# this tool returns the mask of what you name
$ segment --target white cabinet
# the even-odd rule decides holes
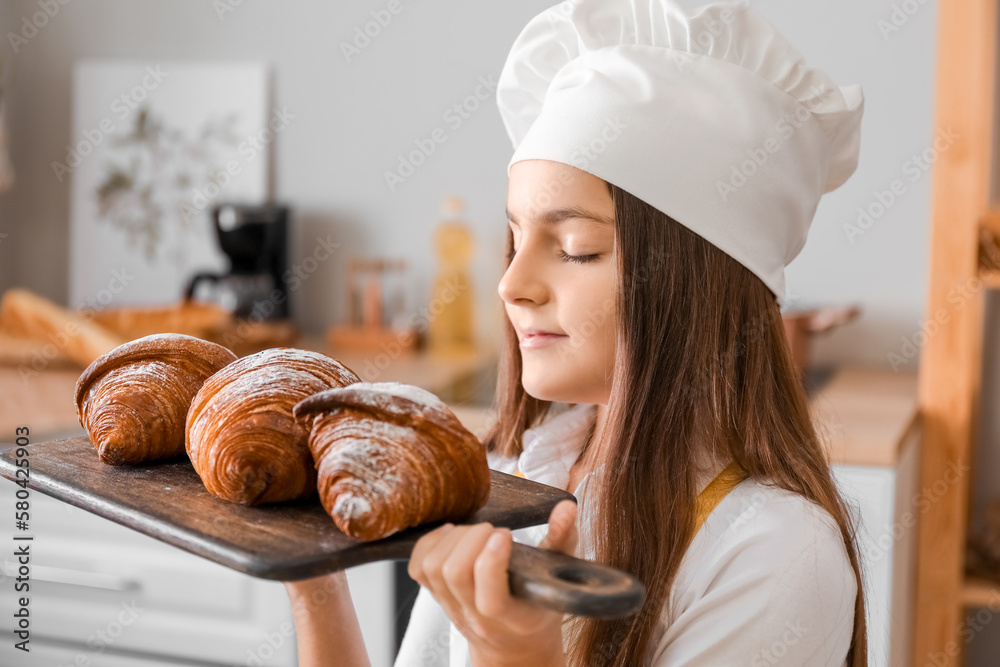
[[[913,428],[902,444],[898,461],[894,466],[854,465],[839,464],[832,466],[834,477],[844,497],[857,513],[858,539],[865,593],[868,634],[869,666],[874,667],[909,667],[912,639],[917,522],[921,504],[918,492],[919,472],[920,428]]]
[[[14,649],[14,635],[0,635],[0,666],[86,667],[92,665],[152,667],[162,665],[267,665],[271,667],[292,667],[298,662],[290,602],[282,583],[250,577],[31,490],[31,584],[29,608],[31,616],[29,655]],[[392,563],[388,561],[350,568],[348,578],[373,667],[391,666],[393,629]],[[0,562],[0,613],[10,620],[20,593],[14,591],[13,520],[14,492],[19,486],[0,478],[0,516],[7,516],[0,529],[5,559]],[[8,622],[0,630],[11,630]]]

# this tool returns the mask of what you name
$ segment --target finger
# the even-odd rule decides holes
[[[578,509],[576,503],[570,500],[559,501],[550,514],[548,531],[538,547],[555,550],[572,555],[575,551],[578,540],[578,535],[576,524]]]
[[[453,620],[461,619],[461,604],[452,594],[442,574],[444,564],[457,546],[469,531],[473,530],[473,526],[463,525],[451,531],[423,557],[423,572],[425,580],[424,584]]]
[[[494,527],[489,523],[482,523],[472,526],[454,547],[443,564],[441,570],[442,579],[453,597],[468,610],[475,612],[475,589],[477,584],[474,573],[474,567],[478,557],[483,552],[488,539],[494,531]]]
[[[423,585],[426,580],[424,574],[424,559],[427,553],[431,551],[445,536],[455,528],[454,524],[450,523],[446,523],[437,528],[421,536],[415,544],[410,557],[407,571],[409,576],[415,581]]]
[[[510,591],[508,569],[513,540],[511,531],[505,527],[492,532],[490,538],[475,562],[474,569],[475,586],[474,591],[474,606],[477,612],[486,618],[501,618],[512,608],[512,597]]]

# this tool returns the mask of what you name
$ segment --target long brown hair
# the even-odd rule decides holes
[[[569,651],[568,664],[626,667],[643,664],[651,649],[654,632],[693,530],[698,451],[712,443],[722,460],[735,458],[751,477],[801,495],[825,509],[839,525],[857,582],[853,638],[846,662],[852,667],[867,666],[867,645],[863,591],[856,539],[848,509],[836,488],[817,433],[810,418],[807,397],[788,349],[778,303],[764,283],[736,260],[668,216],[616,186],[607,183],[614,204],[618,284],[615,307],[617,351],[603,432],[594,432],[589,445],[596,469],[607,463],[598,485],[594,525],[590,527],[596,560],[631,573],[647,585],[646,601],[638,613],[622,619],[567,618],[578,623],[578,633]],[[521,383],[521,358],[515,331],[504,313],[504,330],[495,405],[499,418],[484,440],[486,450],[507,457],[520,455],[524,430],[543,422],[552,404],[527,395]],[[508,228],[505,255],[510,258],[514,241]]]

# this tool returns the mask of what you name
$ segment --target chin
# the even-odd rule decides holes
[[[539,400],[555,402],[577,403],[588,402],[579,391],[579,383],[572,382],[572,378],[553,377],[552,374],[522,372],[522,385],[526,393]]]

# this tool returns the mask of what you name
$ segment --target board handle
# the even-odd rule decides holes
[[[514,541],[508,567],[510,589],[513,595],[554,610],[577,615],[601,618],[617,618],[631,615],[640,609],[645,598],[645,587],[638,579],[618,569],[574,557],[557,551],[525,545]]]

